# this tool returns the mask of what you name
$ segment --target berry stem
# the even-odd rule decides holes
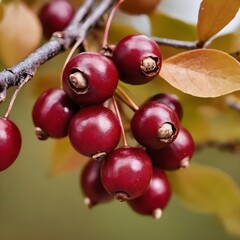
[[[12,108],[16,98],[21,89],[26,82],[28,82],[28,80],[29,76],[27,76],[20,84],[14,92],[10,100],[7,110],[5,114],[5,118],[8,118],[10,114]]]
[[[117,104],[115,97],[113,95],[112,99],[113,105],[118,119],[120,124],[122,135],[123,140],[123,144],[124,146],[128,146],[126,135],[122,120],[118,105]]]
[[[131,110],[135,112],[136,111],[139,109],[138,105],[134,102],[124,90],[119,86],[118,85],[116,93],[117,97],[119,97],[120,100],[128,106]]]
[[[109,16],[105,27],[103,39],[102,47],[104,47],[108,45],[108,38],[110,26],[113,18],[116,11],[124,0],[119,0],[112,9]]]

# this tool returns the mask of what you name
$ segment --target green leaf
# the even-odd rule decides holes
[[[54,140],[53,144],[52,153],[50,157],[50,160],[49,175],[54,176],[58,175],[65,174],[79,168],[83,165],[88,158],[76,152],[71,145],[68,138],[67,137],[62,139]]]
[[[154,12],[154,13],[150,15],[151,27],[153,37],[154,36],[166,38],[169,38],[181,40],[185,40],[192,41],[196,39],[196,30],[194,26],[190,24],[188,24],[180,20],[171,17],[166,15],[159,12]]]
[[[221,50],[228,53],[233,53],[239,50],[240,46],[239,47],[240,39],[240,29],[237,29],[235,32],[223,35],[216,38],[208,45],[208,48],[211,48]]]
[[[194,96],[203,97],[215,97],[227,94],[236,91],[240,89],[240,63],[233,58],[229,55],[223,52],[218,50],[208,49],[200,49],[181,53],[165,60],[161,69],[160,76],[173,86],[178,89],[186,93],[190,94]]]
[[[116,22],[112,22],[111,26],[110,27],[109,34],[109,38],[108,40],[110,44],[115,44],[124,37],[129,34],[139,33],[136,29],[131,26],[123,24],[123,23]]]
[[[219,1],[213,0],[202,0],[199,10],[198,22],[197,24],[198,36],[198,40],[201,42],[205,42],[225,27],[235,16],[239,9],[240,5],[240,1],[238,0],[217,0]]]
[[[192,163],[188,169],[168,173],[172,188],[174,192],[182,201],[186,206],[196,211],[213,214],[220,218],[225,226],[231,233],[240,235],[239,227],[240,225],[240,191],[239,186],[235,183],[231,177],[222,171],[216,168],[199,165]]]

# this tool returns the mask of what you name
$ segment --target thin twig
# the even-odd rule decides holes
[[[124,146],[128,146],[126,135],[122,120],[121,115],[119,110],[118,105],[114,96],[113,95],[112,100],[113,104],[117,117],[118,118],[121,129],[123,141]]]
[[[204,44],[199,44],[199,42],[186,41],[171,39],[165,38],[153,37],[155,36],[151,37],[157,44],[161,45],[170,46],[175,48],[179,48],[183,49],[192,50],[204,47]]]
[[[77,12],[73,20],[69,26],[63,31],[58,33],[55,33],[51,39],[19,63],[12,67],[0,72],[0,102],[5,100],[8,88],[14,86],[18,86],[26,79],[30,80],[35,74],[38,68],[43,64],[55,56],[73,46],[75,42],[79,39],[84,39],[91,27],[93,27],[106,11],[114,5],[118,0],[103,0],[89,15],[90,8],[92,4],[97,1],[86,0],[82,6]]]

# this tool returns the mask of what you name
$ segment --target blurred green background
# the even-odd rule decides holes
[[[126,204],[114,201],[106,204],[97,206],[90,210],[83,205],[83,197],[79,187],[79,180],[80,168],[61,176],[48,177],[49,159],[52,141],[40,142],[36,139],[31,119],[31,110],[34,103],[34,98],[31,91],[31,87],[24,87],[18,97],[10,117],[21,129],[23,140],[23,146],[19,157],[12,167],[5,171],[0,173],[0,240],[64,240],[68,239],[93,240],[120,240],[124,239],[151,240],[159,239],[166,240],[188,240],[193,239],[198,240],[202,239],[213,240],[230,240],[239,239],[228,234],[224,229],[220,221],[213,216],[194,212],[184,207],[175,195],[172,199],[161,219],[157,221],[134,213]],[[219,152],[210,149],[197,154],[193,161],[205,164],[214,165],[225,170],[240,184],[240,164],[239,155],[232,155],[227,153]],[[6,109],[6,103],[0,106],[0,112],[2,116]],[[13,90],[8,92],[8,100]]]

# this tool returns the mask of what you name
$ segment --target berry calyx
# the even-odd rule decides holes
[[[132,200],[128,201],[128,203],[133,210],[138,213],[145,215],[152,215],[155,219],[159,219],[160,218],[162,214],[162,210],[166,207],[170,200],[172,193],[170,184],[166,175],[164,171],[160,169],[156,168],[153,168],[153,175],[148,188],[146,192],[141,196]]]
[[[90,159],[84,167],[81,173],[80,181],[80,185],[85,197],[84,201],[86,205],[90,208],[100,203],[103,203],[111,200],[112,196],[106,191],[102,184],[101,179],[100,171],[102,163],[101,161],[97,161],[92,159]]]
[[[135,113],[131,121],[131,128],[133,135],[138,142],[142,145],[146,147],[153,148],[159,148],[164,147],[174,141],[177,136],[180,127],[180,123],[177,114],[171,109],[164,104],[156,101],[151,101],[153,102],[148,102],[142,105]]]
[[[72,6],[68,1],[64,0],[53,0],[46,3],[44,4],[38,13],[41,24],[42,24],[44,36],[49,39],[53,33],[57,31],[62,31],[69,24],[73,17],[75,13],[75,12]]]
[[[39,96],[34,105],[32,111],[32,119],[35,126],[35,132],[39,140],[44,140],[49,137],[54,138],[62,138],[68,135],[68,126],[73,116],[77,111],[78,107],[67,95],[62,89],[52,88],[45,91]]]
[[[185,168],[189,166],[189,163],[195,151],[195,146],[194,141],[191,135],[188,130],[182,127],[181,127],[179,131],[178,135],[174,141],[170,144],[164,148],[158,149],[148,149],[146,150],[153,162],[154,166],[158,167],[165,170],[175,170],[181,168]]]
[[[4,117],[0,117],[0,167],[0,171],[2,171],[6,169],[12,165],[15,161],[19,155],[22,143],[21,133],[15,123],[10,120],[9,119]]]
[[[122,202],[141,196],[147,189],[152,176],[152,165],[151,160],[144,150],[134,147],[128,147],[124,146],[117,149],[110,153],[104,161],[102,165],[101,174],[102,183],[106,190],[114,196],[118,200]]]
[[[118,70],[119,74],[120,80],[127,83],[135,85],[144,84],[150,81],[155,78],[158,74],[160,70],[162,62],[162,55],[158,45],[155,41],[148,37],[144,35],[138,34],[133,34],[125,37],[121,40],[119,42],[114,49],[112,58]]]
[[[72,145],[78,152],[84,155],[91,157],[95,159],[101,159],[105,157],[107,153],[108,153],[115,149],[118,144],[120,140],[121,134],[121,128],[118,120],[115,114],[109,109],[105,107],[101,106],[90,106],[80,109],[73,117],[69,125],[69,138]]]
[[[64,91],[68,94],[71,99],[80,105],[94,105],[102,103],[111,97],[115,91],[117,87],[118,81],[118,73],[116,68],[112,61],[106,57],[100,54],[91,52],[83,52],[73,57],[66,65],[63,71],[62,83]]]

